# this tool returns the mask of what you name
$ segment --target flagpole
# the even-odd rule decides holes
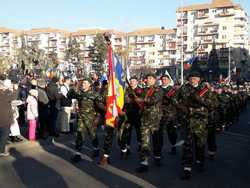
[[[184,29],[183,14],[184,12],[183,7],[184,5],[183,0],[181,0],[181,28],[182,26],[181,31],[181,85],[185,84],[184,83],[184,41],[183,37],[184,33]]]

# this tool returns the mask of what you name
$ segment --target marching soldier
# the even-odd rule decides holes
[[[176,89],[175,87],[170,85],[170,79],[168,75],[163,75],[161,78],[162,83],[161,87],[163,96],[162,101],[162,111],[163,113],[162,118],[160,124],[159,137],[160,135],[160,150],[162,149],[163,143],[163,136],[164,128],[168,129],[167,130],[168,138],[170,142],[171,146],[170,154],[176,154],[176,149],[175,145],[177,140],[177,133],[176,120],[177,122],[176,116],[177,114],[176,107],[173,105],[172,98],[174,96]]]
[[[124,111],[126,112],[127,118],[127,124],[128,124],[123,131],[123,134],[126,134],[126,141],[125,146],[122,146],[122,156],[127,155],[130,153],[130,146],[132,133],[132,129],[134,126],[136,133],[138,148],[139,151],[141,147],[141,130],[140,132],[141,124],[141,108],[140,104],[136,102],[135,98],[141,96],[143,90],[141,89],[143,88],[138,87],[138,81],[136,77],[131,77],[130,80],[130,84],[129,82],[130,88],[129,86],[125,93],[125,100]]]
[[[89,135],[92,141],[93,149],[94,147],[94,152],[93,157],[98,156],[99,150],[98,145],[98,141],[96,133],[96,129],[97,127],[95,123],[96,121],[96,111],[95,107],[97,106],[100,108],[104,109],[103,105],[100,98],[98,94],[93,91],[91,85],[92,81],[88,78],[84,78],[82,81],[82,91],[78,91],[70,90],[68,95],[70,98],[74,98],[78,100],[78,105],[79,109],[78,116],[77,128],[76,139],[76,152],[73,158],[72,159],[73,162],[78,162],[81,160],[81,156],[80,152],[87,135]]]
[[[154,156],[158,158],[155,159],[160,159],[161,157],[159,151],[159,140],[157,134],[159,130],[160,122],[162,116],[161,105],[162,94],[160,89],[156,84],[157,79],[155,74],[148,74],[147,77],[147,87],[143,93],[141,98],[136,98],[137,102],[143,102],[144,106],[142,111],[141,122],[141,133],[142,137],[141,140],[140,161],[140,165],[138,169],[137,170],[139,173],[148,171],[148,159],[150,155],[150,137],[152,136],[153,145],[154,151]]]
[[[228,97],[225,94],[224,90],[220,87],[217,90],[216,88],[216,93],[218,94],[217,96],[219,104],[218,108],[219,118],[219,125],[217,125],[217,131],[223,131],[225,129],[226,123],[226,109],[228,101]]]
[[[207,96],[209,90],[206,86],[206,84],[201,84],[200,79],[200,75],[198,72],[194,72],[189,75],[189,79],[188,83],[182,86],[178,91],[175,97],[176,102],[177,106],[185,115],[183,124],[184,128],[184,135],[183,158],[183,174],[181,175],[181,179],[189,179],[191,176],[192,167],[193,159],[193,142],[195,146],[195,152],[196,164],[199,169],[203,170],[204,166],[205,156],[205,146],[207,138],[207,131],[206,127],[208,122],[208,109],[210,108],[211,102]]]
[[[212,105],[213,104],[212,108],[209,109],[208,119],[207,130],[208,131],[207,138],[208,157],[210,160],[214,160],[216,153],[217,149],[216,140],[216,127],[219,122],[219,106],[218,95],[215,91],[214,87],[211,86],[211,92],[208,93],[208,97],[213,101]]]

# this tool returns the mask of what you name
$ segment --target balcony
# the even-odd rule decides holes
[[[207,38],[202,41],[205,43],[213,43],[213,38]]]
[[[204,27],[208,27],[219,26],[219,24],[218,23],[210,22],[205,22],[203,26]]]
[[[245,27],[245,23],[238,23],[233,26],[235,27],[242,27],[240,28]]]
[[[197,52],[200,53],[205,53],[206,48],[205,50],[205,48],[201,48],[197,49]]]
[[[236,14],[234,13],[230,13],[232,12],[224,11],[226,12],[222,12],[215,15],[215,17],[226,17],[233,16]]]
[[[49,41],[57,41],[57,39],[55,38],[50,38]]]
[[[177,20],[187,20],[188,19],[188,15],[186,14],[182,14],[184,15],[179,14],[177,17]]]
[[[8,44],[4,44],[0,46],[1,48],[6,47],[10,47],[10,45]]]
[[[240,21],[247,21],[247,17],[243,16],[238,16],[236,15],[234,19]]]
[[[208,36],[211,35],[209,36],[213,35],[217,35],[218,34],[218,30],[212,30],[210,31],[199,31],[195,33],[195,36]]]
[[[35,42],[42,41],[38,38],[31,38],[27,40],[29,41],[27,42]]]
[[[182,41],[178,41],[177,44],[177,46],[182,46]],[[186,45],[186,43],[187,42],[183,41],[183,45]]]
[[[129,59],[133,61],[144,61],[146,59],[142,56],[130,56]]]
[[[195,19],[204,19],[209,18],[209,15],[207,14],[199,14],[197,15],[196,15]]]
[[[186,38],[187,36],[187,32],[183,32],[185,33],[179,33],[177,37],[178,38],[182,38],[182,37]]]
[[[139,40],[134,43],[135,44],[151,44],[155,42],[152,40],[145,41],[143,40]]]
[[[243,39],[241,38],[239,39],[234,39],[233,42],[235,44],[245,44],[245,41],[243,37]]]

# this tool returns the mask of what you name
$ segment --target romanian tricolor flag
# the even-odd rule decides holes
[[[122,110],[124,103],[124,83],[122,80],[122,72],[123,74],[122,66],[121,62],[120,62],[118,57],[113,53],[111,45],[109,45],[108,50],[108,58],[109,70],[108,91],[106,111],[106,125],[108,126],[115,127],[116,121],[116,117],[117,119],[118,115]]]

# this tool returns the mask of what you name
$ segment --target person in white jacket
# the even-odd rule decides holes
[[[24,103],[20,100],[13,100],[12,102],[11,100],[11,105],[13,112],[13,122],[10,127],[10,135],[9,135],[11,142],[21,142],[23,139],[19,136],[21,136],[20,129],[19,125],[17,120],[19,116],[18,107],[19,106],[23,104]]]
[[[37,125],[38,111],[38,100],[37,102],[38,95],[38,91],[35,89],[31,89],[27,98],[27,118],[29,126],[29,140],[31,141],[35,141],[36,139],[36,129]]]
[[[63,81],[63,83],[60,87],[60,110],[58,116],[57,122],[60,129],[61,133],[68,134],[70,131],[70,119],[72,108],[72,100],[68,98],[68,96],[67,95],[70,89],[71,80],[70,77],[65,77]]]

